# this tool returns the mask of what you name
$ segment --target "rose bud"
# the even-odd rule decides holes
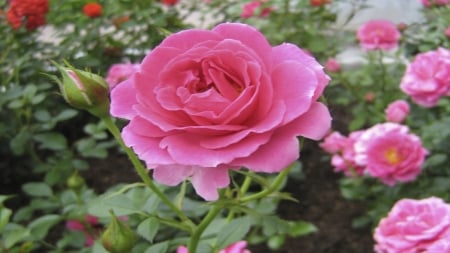
[[[75,172],[67,179],[66,183],[69,188],[77,192],[84,186],[85,182],[85,180],[76,172]]]
[[[121,253],[130,252],[134,245],[137,239],[135,234],[129,227],[124,224],[114,215],[113,211],[110,211],[111,217],[111,221],[107,228],[104,232],[101,237],[101,242],[104,248],[111,253]]]
[[[61,72],[62,78],[62,82],[55,78],[54,78],[59,84],[62,95],[67,102],[75,108],[87,110],[94,115],[101,118],[109,114],[109,87],[105,80],[100,76],[89,72],[76,69],[72,66],[64,67],[55,64]]]

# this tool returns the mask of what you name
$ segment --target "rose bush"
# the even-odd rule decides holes
[[[244,167],[257,172],[280,172],[299,157],[299,146],[297,135],[318,140],[329,130],[331,119],[328,109],[317,100],[321,95],[329,80],[322,67],[315,59],[296,46],[287,43],[272,47],[260,32],[247,25],[235,23],[224,23],[210,30],[187,30],[169,36],[142,60],[140,71],[116,87],[111,94],[111,114],[131,121],[122,131],[123,139],[153,171],[153,178],[166,185],[176,185],[190,177],[197,194],[208,200],[218,199],[217,189],[225,187],[229,184],[228,170]]]
[[[375,247],[375,251],[379,253],[413,253],[417,252],[438,253],[443,253],[448,252],[449,248],[448,243],[450,239],[450,205],[446,203],[441,199],[436,197],[419,200],[409,199],[402,199],[397,202],[385,218],[381,219],[374,232]]]

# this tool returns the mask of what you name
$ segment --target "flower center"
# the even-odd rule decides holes
[[[400,163],[401,159],[402,159],[400,155],[397,151],[397,149],[393,148],[388,148],[384,153],[384,155],[386,159],[391,165],[395,165],[399,163]]]

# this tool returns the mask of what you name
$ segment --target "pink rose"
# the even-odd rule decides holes
[[[108,73],[105,79],[109,85],[111,89],[113,88],[119,83],[127,79],[133,74],[140,69],[139,64],[125,63],[121,63],[123,64],[114,64],[109,68]]]
[[[186,30],[169,36],[145,57],[141,65],[141,70],[111,91],[111,114],[131,121],[122,131],[123,139],[152,170],[155,180],[165,185],[176,185],[189,178],[196,192],[206,200],[218,199],[217,189],[226,187],[229,183],[228,170],[245,167],[257,172],[279,172],[299,158],[298,136],[319,139],[330,129],[331,119],[328,109],[322,104],[317,102],[329,80],[322,67],[314,58],[306,54],[295,45],[287,43],[272,47],[261,33],[249,25],[234,23],[224,23],[210,30]]]
[[[251,253],[247,248],[246,250],[247,245],[247,242],[245,241],[238,241],[228,246],[224,249],[220,250],[219,253]],[[189,253],[187,248],[183,246],[179,246],[176,253]]]
[[[362,47],[367,50],[371,50],[382,49],[387,50],[392,49],[397,47],[401,35],[397,28],[395,24],[389,21],[385,20],[372,20],[365,23],[358,28],[357,33],[357,37]]]
[[[330,58],[326,61],[325,65],[325,69],[330,72],[339,72],[341,69],[340,63],[334,58]]]
[[[386,217],[381,219],[377,227],[374,232],[375,246],[375,251],[379,253],[415,253],[419,252],[432,253],[442,253],[449,252],[448,242],[449,242],[448,232],[450,228],[450,205],[446,203],[441,199],[434,197],[420,200],[406,199],[399,200],[393,207]],[[446,249],[442,251],[434,251],[439,249]]]
[[[435,6],[441,6],[448,5],[450,4],[450,0],[421,0],[422,4],[426,7]]]
[[[449,37],[450,39],[450,26],[448,26],[445,31],[444,33],[448,39]]]
[[[355,163],[354,156],[355,158],[354,144],[359,137],[364,131],[357,131],[352,133],[347,137],[346,137],[337,132],[334,132],[326,137],[323,142],[319,144],[322,149],[331,154],[333,154],[331,161],[331,164],[334,168],[334,172],[343,172],[347,176],[361,176],[364,172],[364,167],[359,165]]]
[[[68,220],[66,223],[66,227],[68,230],[75,231],[79,231],[83,233],[85,237],[85,245],[89,247],[93,245],[95,240],[99,235],[101,231],[97,231],[94,227],[98,224],[98,217],[90,215],[85,215],[84,220],[81,220],[83,221],[72,219],[74,220]]]
[[[405,73],[401,81],[400,87],[402,91],[410,96],[415,103],[425,107],[431,107],[435,105],[442,96],[450,96],[450,50],[439,48],[438,50],[422,53],[417,55],[412,63],[408,65]]]
[[[422,147],[421,141],[418,136],[409,133],[409,127],[389,122],[388,123],[378,124],[366,130],[358,139],[354,144],[355,152],[355,160],[358,165],[365,166],[367,171],[371,176],[379,179],[384,183],[388,185],[394,185],[397,181],[406,182],[414,180],[421,171],[421,166],[427,154],[427,150]]]
[[[264,1],[258,0],[257,1],[253,1],[245,4],[242,6],[242,9],[241,18],[245,19],[257,15],[257,10],[263,5]],[[259,17],[266,17],[272,12],[273,8],[271,7],[264,7],[259,14]]]
[[[410,107],[408,103],[404,100],[397,100],[388,105],[388,106],[385,111],[386,116],[386,120],[391,122],[400,123],[404,121],[404,120],[408,115],[410,111]]]

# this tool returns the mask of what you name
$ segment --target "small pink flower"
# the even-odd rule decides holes
[[[220,250],[219,253],[251,253],[247,248],[246,250],[247,244],[247,242],[245,241],[239,241],[232,244],[231,244],[224,249]],[[184,246],[179,246],[176,253],[189,253],[187,248]]]
[[[448,27],[447,27],[444,33],[446,36],[446,37],[450,38],[450,26]]]
[[[450,248],[449,246],[450,214],[450,205],[446,203],[440,198],[432,197],[420,200],[406,199],[399,200],[393,207],[386,217],[381,219],[377,227],[374,232],[375,246],[375,251],[379,253],[414,253],[418,252],[431,253],[448,253]]]
[[[256,15],[257,11],[264,3],[264,1],[258,0],[256,0],[243,5],[242,9],[241,18],[245,19]],[[259,15],[259,17],[266,17],[272,12],[273,8],[271,7],[264,7],[261,11]]]
[[[358,139],[354,144],[355,154],[355,160],[358,165],[365,166],[369,175],[379,179],[384,183],[388,185],[393,185],[399,182],[406,182],[414,180],[420,174],[422,165],[428,152],[422,145],[419,137],[413,134],[409,133],[409,127],[389,122],[388,123],[378,124],[366,130]]]
[[[121,63],[123,64],[114,64],[109,68],[108,73],[105,79],[109,85],[111,89],[121,82],[127,79],[131,76],[136,72],[139,71],[139,64],[125,63]]]
[[[85,236],[85,245],[89,247],[93,245],[96,238],[99,236],[100,232],[94,227],[98,225],[98,218],[89,214],[85,216],[83,220],[68,220],[66,223],[66,228],[69,230],[82,232]]]
[[[131,147],[153,172],[154,179],[162,184],[174,186],[189,178],[196,192],[206,200],[216,200],[218,195],[217,189],[229,186],[229,169],[248,168],[256,172],[277,173],[299,158],[298,136],[316,139],[322,138],[330,128],[331,120],[328,108],[317,101],[329,81],[320,64],[295,45],[287,43],[272,47],[261,33],[251,26],[237,23],[223,23],[210,30],[191,29],[172,34],[144,58],[139,71],[111,91],[111,114],[131,121],[122,131],[122,136],[127,146]]]
[[[373,92],[367,92],[364,97],[364,100],[370,103],[374,101],[375,97],[375,93]]]
[[[395,24],[389,21],[385,20],[372,20],[365,23],[358,28],[357,33],[357,37],[362,47],[367,50],[373,50],[380,49],[387,50],[396,48],[401,35],[397,28]]]
[[[418,54],[412,63],[408,65],[405,73],[401,81],[400,87],[402,91],[410,96],[414,102],[422,106],[427,107],[435,106],[439,99],[443,96],[450,96],[450,50],[440,48],[437,50]]]
[[[397,100],[388,105],[388,106],[385,111],[386,116],[386,120],[391,122],[400,123],[404,121],[404,120],[408,115],[410,111],[410,107],[408,103],[404,100]]]
[[[334,58],[330,58],[326,61],[325,65],[325,69],[330,72],[339,72],[341,70],[341,66],[339,62]]]
[[[347,176],[359,176],[363,175],[364,171],[364,167],[357,164],[354,159],[355,155],[354,144],[362,133],[364,131],[356,131],[351,133],[347,138],[338,132],[334,132],[327,136],[321,144],[319,144],[322,149],[329,153],[333,155],[331,160],[331,164],[334,168],[334,172],[343,172]]]
[[[436,6],[440,6],[449,5],[450,4],[450,0],[421,0],[422,4],[426,7]]]

